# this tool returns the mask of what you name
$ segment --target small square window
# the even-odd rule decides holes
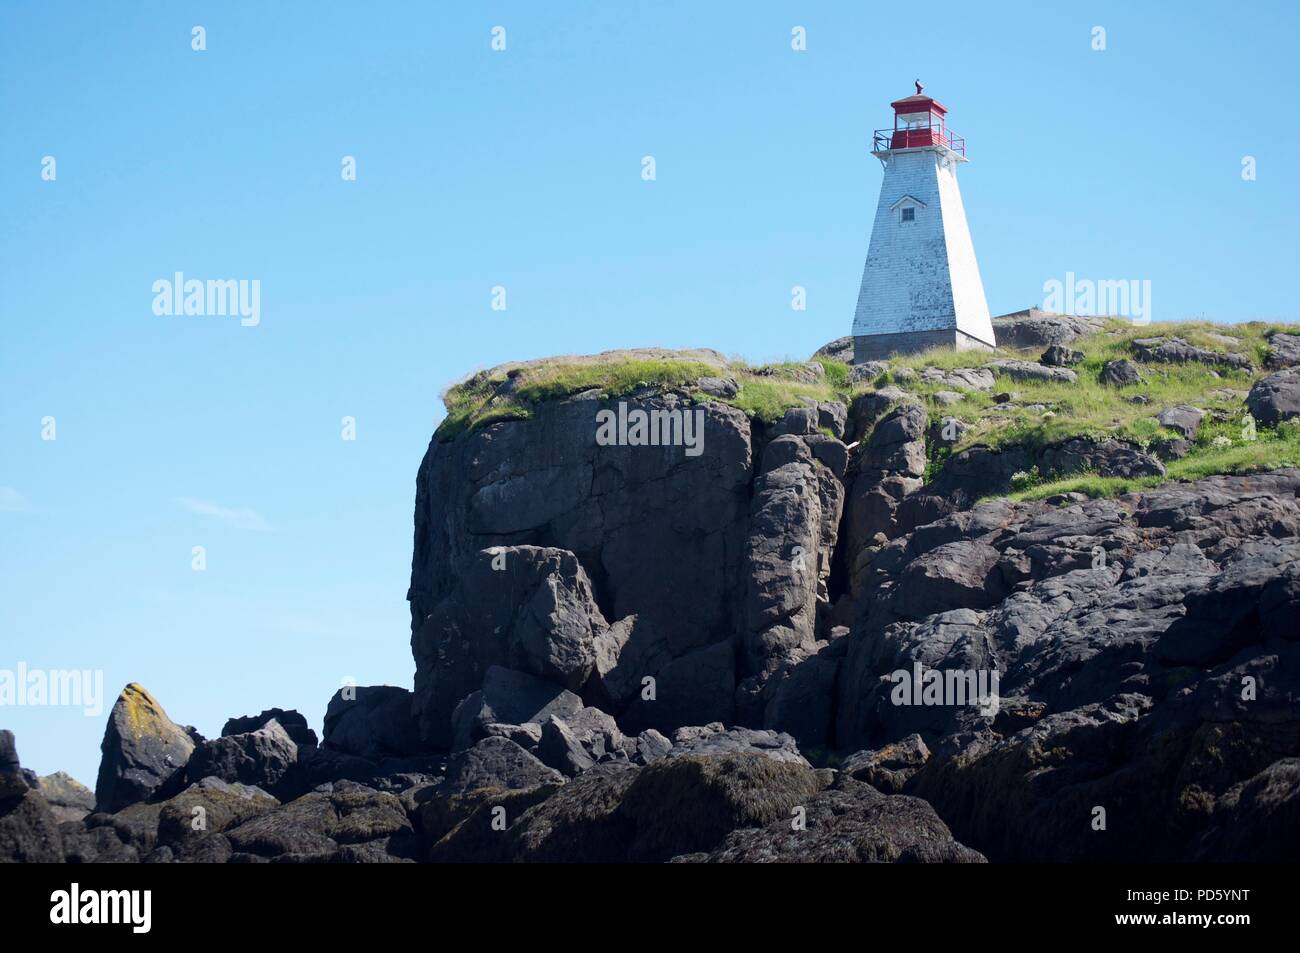
[[[915,218],[915,207],[905,207],[901,209],[901,222],[912,222]]]

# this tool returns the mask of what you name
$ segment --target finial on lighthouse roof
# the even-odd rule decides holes
[[[916,95],[921,95],[923,91],[923,85],[919,79],[913,81],[916,88]]]

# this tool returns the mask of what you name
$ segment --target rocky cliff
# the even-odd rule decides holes
[[[851,366],[835,341],[810,361],[751,368],[709,352],[630,351],[516,364],[479,373],[447,391],[448,416],[431,441],[417,477],[411,581],[413,691],[387,686],[343,690],[331,701],[320,740],[299,714],[276,709],[231,721],[216,740],[175,724],[143,688],[128,685],[110,716],[93,814],[53,817],[36,782],[22,773],[11,738],[0,793],[0,855],[15,859],[282,860],[931,861],[1282,860],[1300,813],[1300,337],[1282,326],[1149,326],[1032,314],[1001,322],[997,354],[940,352]],[[202,807],[206,828],[186,823]]]

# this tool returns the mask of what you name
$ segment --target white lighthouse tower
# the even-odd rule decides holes
[[[965,141],[946,128],[946,108],[927,95],[918,80],[915,94],[891,103],[895,115],[893,128],[875,131],[873,152],[885,169],[853,325],[855,361],[859,362],[946,345],[961,349],[986,349],[995,346],[993,328],[956,177],[957,166],[966,162]]]

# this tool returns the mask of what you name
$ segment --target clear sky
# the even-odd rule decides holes
[[[215,735],[226,718],[275,706],[300,708],[316,726],[342,678],[410,686],[408,586],[415,470],[442,411],[438,393],[460,375],[507,360],[637,345],[706,346],[754,360],[802,357],[850,328],[881,172],[869,151],[871,129],[890,123],[888,105],[921,78],[969,145],[960,180],[990,306],[995,314],[1039,303],[1050,278],[1150,279],[1155,319],[1300,320],[1294,289],[1299,205],[1295,3],[888,4],[847,2],[463,3],[22,3],[4,0],[0,19],[0,669],[103,669],[107,699],[97,718],[72,708],[0,707],[0,726],[14,729],[23,763],[43,773],[63,768],[93,786],[107,706],[128,680],[146,684],[174,719]],[[154,315],[152,283],[180,271],[190,278],[259,280],[260,324],[245,328],[233,317]],[[791,286],[807,288],[807,311],[791,310]],[[192,571],[192,547],[206,547],[207,571]],[[806,28],[807,51],[791,50],[793,27]],[[506,287],[506,311],[491,309],[492,287]],[[342,417],[356,418],[356,441],[341,440]],[[1242,157],[1255,156],[1257,179],[1242,180]],[[193,26],[206,28],[206,51],[192,50]],[[356,181],[342,179],[343,156],[356,157]],[[506,50],[491,49],[493,26],[505,27]],[[655,157],[657,180],[642,180],[645,155]],[[1106,50],[1094,50],[1093,27],[1106,28]],[[42,440],[44,417],[54,417],[56,440]]]

